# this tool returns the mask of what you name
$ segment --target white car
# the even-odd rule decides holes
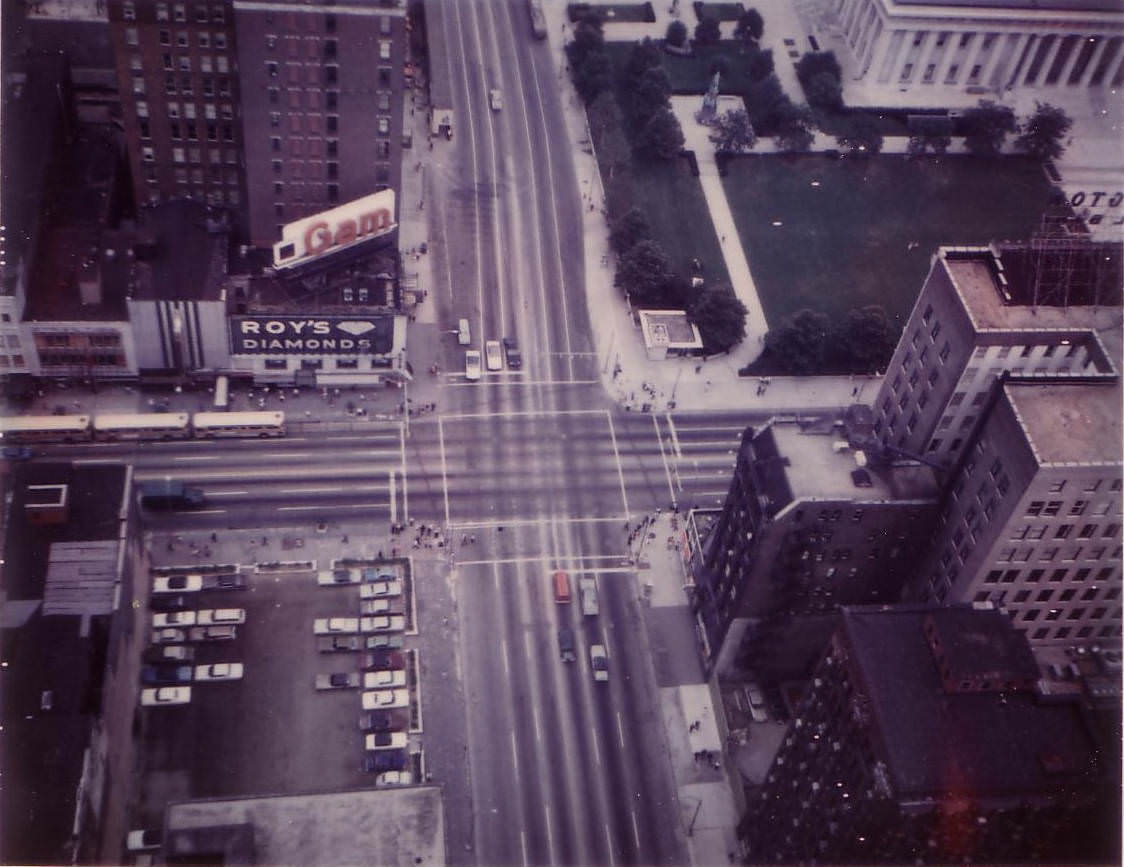
[[[194,642],[228,640],[234,640],[237,636],[237,627],[233,625],[214,625],[210,626],[197,626],[188,630],[188,640]]]
[[[177,575],[163,576],[155,579],[153,585],[153,593],[171,593],[194,592],[201,591],[203,584],[202,574],[178,574]]]
[[[498,371],[502,369],[503,365],[503,359],[501,345],[499,341],[495,340],[490,340],[485,342],[485,362],[487,370],[492,371]]]
[[[410,785],[412,782],[412,776],[410,772],[406,771],[388,771],[377,775],[374,781],[375,785],[380,787],[387,786]]]
[[[138,829],[129,832],[126,839],[126,849],[130,852],[139,852],[152,851],[160,848],[161,843],[160,832],[146,829]]]
[[[179,627],[189,627],[195,625],[196,621],[196,611],[173,611],[169,612],[159,612],[152,615],[152,624],[154,628]]]
[[[363,688],[367,690],[406,687],[406,673],[402,670],[378,670],[365,672],[363,679]]]
[[[609,666],[606,648],[600,644],[590,646],[590,659],[593,678],[596,682],[607,682],[609,679]]]
[[[465,377],[467,381],[478,381],[481,377],[482,372],[481,365],[481,353],[477,350],[467,350],[465,354]]]
[[[764,722],[769,720],[764,697],[758,685],[754,683],[748,683],[745,687],[745,695],[748,703],[751,716],[754,722]]]
[[[336,568],[329,571],[319,571],[317,577],[317,581],[320,586],[342,586],[360,583],[360,570],[356,569],[340,568]]]
[[[141,693],[141,706],[159,706],[188,704],[191,699],[191,686],[169,686],[143,689]]]
[[[376,615],[362,617],[360,621],[360,631],[364,633],[386,632],[405,631],[405,617],[401,615]]]
[[[363,585],[360,590],[360,598],[365,600],[383,597],[394,597],[402,595],[402,585],[400,581],[394,580],[387,580]]]
[[[314,633],[318,635],[333,634],[355,634],[359,632],[359,618],[336,617],[334,618],[319,618],[314,621]]]
[[[188,639],[185,630],[177,628],[162,628],[153,631],[151,641],[155,644],[179,644]]]
[[[407,735],[403,732],[394,732],[390,733],[373,733],[365,735],[365,749],[369,751],[384,749],[401,749],[407,747]]]
[[[392,604],[390,599],[386,598],[377,598],[373,599],[365,599],[360,602],[360,615],[373,615],[390,613],[392,609]]]
[[[227,681],[238,680],[243,677],[243,663],[216,663],[207,665],[200,665],[195,667],[195,681]]]
[[[503,108],[503,101],[502,92],[498,89],[492,88],[489,92],[489,101],[491,109],[498,112]]]
[[[242,624],[246,622],[246,614],[244,609],[227,608],[229,609],[206,609],[198,611],[198,625],[206,626],[215,625]]]
[[[362,693],[362,710],[370,710],[391,709],[408,707],[410,702],[408,689],[401,688],[370,691]]]

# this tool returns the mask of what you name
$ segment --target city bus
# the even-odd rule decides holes
[[[189,417],[188,413],[143,413],[141,414],[100,414],[95,416],[93,422],[94,438],[100,441],[165,439],[186,438],[190,436]]]
[[[5,442],[20,443],[43,442],[69,442],[88,441],[91,437],[89,415],[52,415],[50,416],[14,416],[0,419],[0,436]]]
[[[285,413],[280,411],[262,411],[258,412],[204,412],[196,413],[193,418],[193,426],[196,437],[203,438],[226,437],[279,437],[285,435]]]

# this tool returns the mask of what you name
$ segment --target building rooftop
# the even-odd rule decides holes
[[[1104,384],[1058,384],[1009,382],[1004,386],[1005,396],[1015,410],[1039,461],[1046,464],[1067,463],[1122,463],[1122,421],[1124,410],[1120,380]]]
[[[115,260],[128,263],[128,291],[132,298],[140,300],[217,300],[221,298],[227,271],[229,233],[226,223],[212,214],[206,204],[182,199],[143,209],[138,228],[118,230],[107,237],[105,246]]]
[[[977,616],[978,612],[970,607],[950,606],[932,610],[927,616],[939,640],[951,681],[982,677],[997,683],[1008,683],[1013,681],[1032,682],[1038,677],[1038,666],[1028,643],[1015,629],[1010,620],[1003,621]]]
[[[679,310],[641,310],[637,312],[646,346],[665,346],[671,348],[702,348],[702,342],[698,327],[691,323],[685,311]]]
[[[890,6],[931,7],[947,14],[955,9],[974,10],[994,9],[1039,12],[1059,11],[1070,12],[1091,12],[1120,13],[1122,9],[1119,0],[891,0]]]
[[[1068,790],[1075,796],[1100,782],[1096,742],[1076,703],[1039,703],[1032,692],[949,694],[943,689],[937,665],[923,630],[924,618],[937,610],[927,606],[905,606],[888,608],[844,607],[842,628],[870,702],[869,713],[877,731],[890,789],[898,800],[921,801],[946,798],[954,788],[977,799],[1046,796],[1059,797]],[[998,611],[972,611],[963,618],[978,620],[977,631],[1011,632],[1005,614]]]
[[[778,505],[805,498],[869,501],[884,500],[934,500],[939,489],[931,467],[917,465],[906,465],[882,467],[863,466],[857,458],[857,452],[847,444],[846,434],[833,430],[827,433],[802,429],[799,423],[774,421],[754,440],[755,444],[766,435],[770,438],[777,457],[758,450],[758,460],[765,456],[774,474],[780,473],[784,478],[766,479],[766,490],[775,491]]]
[[[963,248],[941,248],[939,253],[977,330],[1082,329],[1102,329],[1118,321],[1121,302],[1122,246],[1119,242],[1079,244],[1075,242],[1070,248],[1047,251],[1040,257],[1025,245]],[[1006,280],[1006,299],[1000,273]]]
[[[434,786],[395,788],[301,795],[214,799],[173,803],[167,807],[165,845],[170,862],[176,855],[177,835],[217,826],[251,825],[253,830],[254,863],[316,865],[369,864],[410,866],[445,864],[444,814],[440,789]],[[198,856],[189,863],[202,863]]]

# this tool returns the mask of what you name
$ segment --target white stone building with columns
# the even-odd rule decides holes
[[[961,88],[970,93],[1000,93],[1023,87],[1070,89],[1115,88],[1124,84],[1124,4],[1116,0],[882,0],[835,0],[836,19],[851,53],[856,80],[883,86]]]

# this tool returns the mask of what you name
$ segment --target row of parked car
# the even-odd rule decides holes
[[[402,632],[406,629],[406,614],[403,602],[403,583],[397,570],[387,566],[335,569],[318,573],[317,580],[321,586],[359,585],[359,615],[315,619],[313,626],[319,652],[327,654],[358,653],[358,668],[316,675],[315,687],[320,690],[343,689],[362,689],[359,728],[364,740],[363,770],[375,774],[375,786],[407,785],[412,782],[407,730],[410,724],[410,696]]]
[[[237,572],[215,573],[180,573],[155,576],[150,598],[151,620],[151,646],[145,650],[141,672],[141,705],[150,707],[188,704],[191,700],[192,683],[241,680],[245,669],[241,662],[194,664],[195,650],[194,643],[235,639],[238,626],[246,623],[246,611],[241,608],[201,607],[196,600],[206,591],[245,590],[245,577]]]

